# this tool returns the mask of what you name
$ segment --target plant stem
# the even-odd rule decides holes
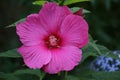
[[[61,80],[67,80],[67,71],[65,71],[61,73]]]
[[[40,70],[40,76],[39,80],[43,80],[44,76],[45,78],[46,73],[44,73],[44,72]]]

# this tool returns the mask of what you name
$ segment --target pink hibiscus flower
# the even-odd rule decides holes
[[[20,38],[20,42],[21,41],[23,45],[18,49],[18,51],[22,56],[26,65],[30,68],[37,69],[41,68],[46,72],[52,74],[59,73],[57,72],[63,71],[67,71],[71,70],[77,65],[78,65],[80,61],[82,56],[82,52],[80,48],[84,47],[88,42],[88,25],[86,21],[80,16],[73,14],[67,6],[59,6],[55,3],[51,2],[52,3],[48,3],[44,4],[44,5],[38,14],[32,14],[27,17],[25,21],[17,24],[17,33]]]

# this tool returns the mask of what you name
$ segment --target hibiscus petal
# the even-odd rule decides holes
[[[60,28],[61,34],[62,39],[63,37],[63,41],[64,43],[62,44],[67,45],[74,45],[80,48],[82,48],[84,46],[88,43],[88,25],[86,21],[80,16],[76,15],[68,15],[64,20],[61,26],[61,30]]]
[[[58,32],[58,31],[63,20],[67,15],[72,14],[72,13],[67,6],[58,6],[56,3],[52,2],[50,3],[48,3],[44,4],[44,5],[40,11],[39,13],[42,24],[46,29],[48,29],[49,32],[53,33]]]
[[[16,26],[18,27],[16,27],[17,29],[17,34],[19,35],[20,39],[20,40],[24,45],[29,46],[33,45],[37,45],[41,43],[43,38],[48,34],[45,30],[41,25],[39,18],[39,15],[37,14],[32,14],[28,16],[25,22],[18,23]]]
[[[76,47],[74,46],[67,46],[65,47],[61,47],[61,48],[57,50],[53,50],[52,53],[52,58],[50,62],[46,65],[43,67],[44,71],[49,73],[52,74],[58,73],[58,72],[62,71],[66,70],[64,71],[69,71],[73,69],[76,65],[78,65],[81,59],[82,55],[82,51]]]
[[[33,46],[29,47],[23,46],[19,48],[18,51],[22,56],[26,65],[30,68],[37,69],[35,68],[40,68],[44,65],[48,64],[50,62],[51,58],[51,52],[48,50],[42,47],[38,46]]]

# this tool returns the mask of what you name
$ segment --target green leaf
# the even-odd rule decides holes
[[[38,69],[21,69],[23,70],[18,70],[13,73],[15,75],[28,74],[35,75],[41,78],[39,79],[42,80],[44,77],[45,75],[46,74]]]
[[[19,53],[18,54],[17,49],[14,49],[10,50],[3,52],[0,53],[0,57],[5,57],[16,58],[20,58],[21,57]]]
[[[77,7],[74,7],[70,8],[73,13],[79,10],[81,8]]]
[[[73,13],[79,10],[81,8],[77,7],[74,7],[70,8]],[[83,14],[91,13],[89,10],[83,9],[83,13],[82,11]]]
[[[91,1],[89,0],[65,0],[64,4],[67,5],[69,5],[75,3],[87,1]]]
[[[83,14],[87,14],[92,12],[86,9],[83,9]]]
[[[23,70],[18,70],[13,73],[15,75],[26,74],[30,74],[35,75],[39,77],[40,75],[40,70],[35,69],[37,70],[29,69],[21,69]]]
[[[67,80],[81,80],[77,77],[72,75],[68,75],[67,78]]]
[[[103,80],[120,80],[120,71],[116,71],[114,72],[96,72],[92,73],[93,78],[95,78],[95,80],[100,80],[98,79]]]
[[[119,59],[118,55],[112,54],[114,53],[110,52],[105,56],[110,57],[111,57],[111,58],[120,60],[120,57]]]
[[[87,46],[86,46],[82,49],[83,51],[83,56],[82,61],[83,61],[90,56],[95,56],[93,57],[100,56],[102,54],[101,51],[97,46],[98,45],[94,43],[96,42],[91,40],[91,43],[90,40]]]
[[[120,80],[120,71],[111,72],[107,72],[99,71],[99,72],[88,70],[89,71],[83,70],[83,74],[81,71],[76,77],[80,79],[78,80]]]
[[[96,57],[100,55],[101,53],[101,52],[97,46],[95,39],[94,41],[91,35],[89,35],[89,43],[83,48],[82,49],[83,53],[82,56],[83,54],[82,61],[82,62],[86,59],[91,56]]]
[[[102,54],[100,50],[95,43],[91,42],[89,42],[89,45],[95,49],[100,56]]]
[[[89,35],[89,42],[87,46],[86,46],[82,49],[83,51],[83,56],[82,61],[83,61],[89,57],[90,56],[97,57],[98,56],[105,55],[103,56],[109,56],[110,57],[111,56],[113,58],[119,59],[117,58],[119,57],[113,54],[109,54],[107,55],[108,51],[110,53],[111,51],[104,46],[97,44],[96,43],[95,39],[94,41],[91,35]]]
[[[42,6],[45,2],[48,2],[46,1],[37,1],[33,2],[34,5],[38,5]]]
[[[19,20],[10,25],[6,26],[6,28],[13,27],[15,27],[17,23],[22,22],[26,19],[24,18],[23,18]]]
[[[119,59],[120,61],[120,58],[116,55],[111,52],[113,51],[111,51],[104,46],[102,45],[98,45],[97,43],[97,46],[100,50],[102,54],[103,55],[107,57],[110,57],[114,59]]]
[[[89,34],[89,42],[87,46],[86,45],[83,49],[82,48],[83,52],[82,62],[87,59],[87,58],[91,56],[96,57],[102,55],[107,56],[105,57],[110,57],[115,59],[119,59],[120,61],[120,58],[116,55],[114,54],[108,49],[104,46],[102,45],[96,44],[96,41],[92,39],[92,38]],[[110,54],[107,54],[108,53]]]
[[[1,71],[0,76],[0,78],[7,80],[21,80],[19,78],[14,75],[13,75],[9,73],[2,73]]]
[[[82,58],[82,62],[87,59],[87,58],[91,56],[95,57],[99,56],[98,53],[94,48],[95,47],[90,46],[92,45],[88,43],[88,45],[83,48],[82,51],[83,51]]]
[[[98,49],[101,51],[102,55],[104,55],[102,54],[106,55],[106,53],[110,51],[110,50],[105,47],[105,46],[97,44]]]

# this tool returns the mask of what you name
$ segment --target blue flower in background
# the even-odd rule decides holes
[[[90,65],[90,69],[97,71],[109,71],[107,72],[119,71],[120,69],[120,60],[111,58],[112,57],[106,57],[102,55],[102,56],[97,57]],[[117,55],[120,59],[120,50],[116,50],[112,52],[114,53],[113,54]]]

